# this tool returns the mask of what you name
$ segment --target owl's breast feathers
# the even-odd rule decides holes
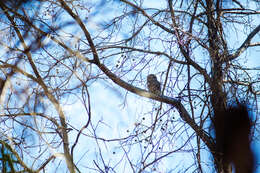
[[[155,94],[160,95],[161,93],[161,86],[160,82],[159,82],[154,74],[151,74],[147,76],[147,86],[149,91]]]

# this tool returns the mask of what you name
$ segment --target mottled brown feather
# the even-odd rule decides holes
[[[147,77],[147,84],[148,90],[152,93],[159,95],[161,94],[161,86],[160,82],[159,82],[154,74],[149,74]]]

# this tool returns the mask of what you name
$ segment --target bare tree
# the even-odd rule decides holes
[[[1,77],[1,141],[17,159],[20,166],[15,171],[40,172],[48,171],[91,172],[208,172],[231,173],[230,163],[224,161],[217,149],[211,121],[213,117],[226,109],[230,103],[244,101],[250,103],[253,114],[252,140],[257,140],[255,133],[259,130],[258,113],[258,100],[260,92],[260,65],[255,54],[260,45],[256,40],[259,36],[260,26],[258,22],[259,2],[255,1],[247,2],[216,0],[194,0],[138,1],[118,0],[120,1],[46,0],[25,4],[21,3],[18,8],[14,8],[8,3],[0,0],[1,16],[1,57],[0,61]],[[108,127],[112,130],[116,129],[94,112],[97,107],[93,102],[101,93],[94,89],[99,84],[106,85],[111,94],[120,95],[125,105],[136,101],[137,113],[129,116],[139,116],[123,136],[106,136],[99,133]],[[155,94],[148,91],[146,81],[148,74],[154,74],[160,83],[160,94]],[[76,111],[83,112],[84,120],[80,126],[71,122],[81,118]],[[67,106],[80,103],[79,110],[66,111]],[[118,152],[113,151],[111,156],[103,151],[110,151],[110,143],[117,147]],[[108,105],[115,101],[103,96],[101,102],[105,100]],[[91,150],[96,150],[95,159],[91,159]],[[83,147],[86,141],[92,145]]]

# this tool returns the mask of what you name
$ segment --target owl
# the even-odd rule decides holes
[[[161,86],[160,82],[159,82],[154,74],[149,74],[147,77],[147,84],[148,90],[152,93],[159,95],[161,94]]]

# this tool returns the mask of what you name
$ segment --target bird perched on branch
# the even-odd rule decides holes
[[[149,91],[154,94],[160,95],[161,93],[161,85],[159,81],[158,82],[157,77],[153,74],[149,74],[147,77],[147,86]]]

